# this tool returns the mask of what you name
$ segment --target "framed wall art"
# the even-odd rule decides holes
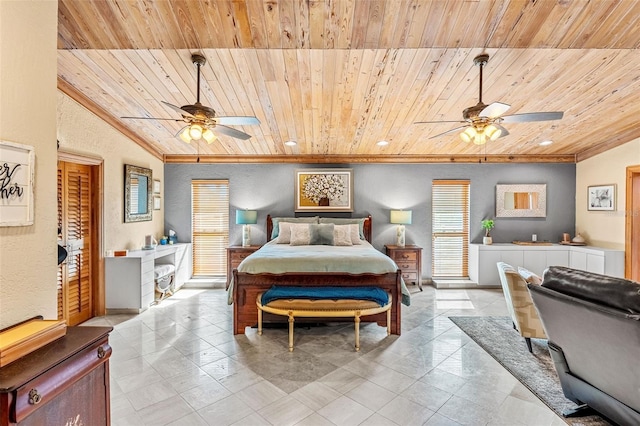
[[[353,169],[299,169],[295,171],[295,212],[307,212],[353,212]]]
[[[160,210],[161,208],[161,198],[162,197],[155,195],[153,199],[153,209],[156,210]]]
[[[615,199],[616,193],[615,195],[616,184],[609,184],[603,185],[588,186],[588,211],[612,211],[616,209]]]
[[[35,152],[33,146],[4,141],[0,141],[0,226],[28,226],[34,224],[34,180]]]
[[[160,180],[154,179],[153,182],[153,193],[156,194],[160,194],[161,190],[161,184]]]

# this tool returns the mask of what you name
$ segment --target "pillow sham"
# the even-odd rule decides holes
[[[334,245],[337,246],[353,246],[352,240],[351,233],[351,225],[335,225],[333,233]],[[356,235],[357,238],[357,232]]]
[[[312,217],[275,217],[271,219],[273,227],[272,228],[271,239],[277,238],[279,234],[279,223],[285,222],[292,223],[318,223],[319,216],[314,216]]]
[[[519,274],[527,283],[537,285],[541,285],[542,283],[542,278],[536,274],[522,267],[518,267],[518,272]]]
[[[310,245],[310,224],[291,224],[290,229],[290,245],[296,246],[299,245]]]
[[[318,223],[332,223],[336,225],[357,224],[359,228],[359,238],[363,240],[365,239],[364,232],[364,223],[367,218],[324,218],[320,217]]]

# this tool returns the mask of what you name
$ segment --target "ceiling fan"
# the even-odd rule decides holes
[[[143,119],[179,121],[187,123],[176,135],[180,137],[184,142],[189,143],[193,140],[205,139],[210,145],[216,138],[214,131],[225,135],[244,140],[250,139],[251,135],[236,129],[227,126],[230,125],[251,125],[260,124],[260,122],[256,117],[250,116],[228,116],[224,117],[218,116],[212,108],[205,106],[200,103],[200,82],[201,74],[200,69],[206,62],[205,57],[200,54],[192,54],[191,58],[197,69],[197,99],[195,104],[191,105],[184,105],[180,107],[164,101],[161,102],[180,113],[182,117],[178,119],[174,118],[132,117],[120,117],[124,119]]]
[[[489,59],[489,54],[480,54],[474,58],[474,64],[480,67],[479,76],[479,102],[474,106],[466,108],[463,112],[463,120],[455,121],[427,121],[417,122],[413,124],[434,123],[462,123],[466,124],[428,138],[432,139],[437,137],[464,129],[460,134],[460,138],[465,142],[473,142],[478,145],[484,144],[489,140],[495,140],[510,133],[500,124],[505,123],[515,123],[541,121],[560,120],[563,116],[563,112],[542,112],[526,113],[502,116],[511,106],[500,102],[496,102],[486,105],[482,101],[483,68],[487,63]]]

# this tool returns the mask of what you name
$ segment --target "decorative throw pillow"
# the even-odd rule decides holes
[[[536,274],[522,267],[518,267],[518,272],[520,275],[527,283],[537,285],[541,285],[542,283],[542,278]]]
[[[291,224],[290,228],[291,232],[290,241],[290,245],[296,246],[299,245],[310,245],[310,230],[309,228],[311,224]]]
[[[309,224],[310,240],[310,245],[334,245],[334,224]]]
[[[353,245],[352,241],[351,230],[352,225],[335,225],[333,233],[334,245],[337,246],[351,246]],[[356,237],[357,235],[357,225],[353,225],[356,230]]]
[[[279,235],[279,223],[285,222],[292,223],[318,223],[318,216],[311,217],[278,217],[272,218],[272,232],[271,239],[276,239]]]
[[[350,229],[351,241],[353,245],[358,245],[362,244],[361,242],[359,225],[357,224],[351,224],[347,225],[338,225],[341,226],[348,226]]]
[[[279,225],[279,233],[277,237],[276,242],[278,244],[290,244],[291,232],[291,227],[292,223],[286,222],[280,222]]]

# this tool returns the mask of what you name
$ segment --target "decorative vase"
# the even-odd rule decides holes
[[[486,245],[491,245],[492,243],[492,237],[488,236],[484,236],[486,237],[483,237],[483,244]]]
[[[325,197],[324,198],[320,198],[318,204],[320,206],[329,206],[329,199]]]

